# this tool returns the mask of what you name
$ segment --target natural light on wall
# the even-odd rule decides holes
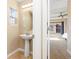
[[[21,7],[24,8],[30,7],[34,4],[32,3],[24,5]]]
[[[54,37],[56,38],[49,38],[49,40],[59,40],[61,39]]]

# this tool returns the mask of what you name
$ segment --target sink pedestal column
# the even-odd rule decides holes
[[[26,53],[24,53],[27,58],[29,55],[29,40],[25,40],[25,51],[24,52]]]

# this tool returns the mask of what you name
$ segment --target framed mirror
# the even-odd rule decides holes
[[[68,43],[70,39],[68,38],[69,34],[68,35],[69,31],[69,28],[68,30],[69,26],[69,22],[68,19],[69,21],[68,16],[68,9],[67,11],[68,7],[67,4],[68,4],[67,0],[48,0],[48,18],[47,27],[48,31],[47,29],[48,33],[47,32],[48,36],[48,41],[47,39],[48,43],[47,42],[48,49],[47,47],[48,51],[48,59],[70,59],[71,57],[69,52],[67,52],[71,50],[68,50],[70,46],[69,44],[71,43]]]

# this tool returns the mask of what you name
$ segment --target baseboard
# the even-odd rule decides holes
[[[23,51],[25,50],[21,48],[17,48],[17,49],[10,53],[9,53],[7,57],[9,57],[19,51],[25,52]]]
[[[71,55],[71,53],[67,48],[67,52]]]
[[[18,48],[18,51],[24,52],[24,49],[20,48]]]

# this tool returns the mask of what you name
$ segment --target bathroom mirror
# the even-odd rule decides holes
[[[27,8],[23,10],[23,15],[22,13],[23,17],[23,23],[24,29],[24,33],[31,31],[32,31],[32,19],[33,21],[32,16],[32,10],[31,12],[32,9],[31,8],[27,9]]]
[[[66,29],[67,31],[67,25],[66,27],[67,23],[67,14],[68,16],[67,11],[67,0],[59,0],[61,1],[57,0],[50,0],[49,3],[49,11],[50,9],[49,13],[50,17],[49,15],[48,26],[49,37],[50,36],[54,35],[52,34],[56,35],[54,34],[59,35],[63,35],[66,31],[67,33]]]
[[[68,28],[69,24],[68,23],[68,14],[67,7],[68,9],[67,4],[67,0],[48,0],[48,21],[47,25],[48,29],[47,32],[48,30],[48,38],[49,38],[48,42],[49,40],[48,47],[49,45],[48,50],[48,59],[70,59],[70,55],[68,51],[67,52],[68,48],[68,40],[69,40],[67,36],[68,36],[68,30],[69,32]],[[65,34],[66,34],[65,36],[64,34]],[[63,38],[63,34],[64,36]]]

